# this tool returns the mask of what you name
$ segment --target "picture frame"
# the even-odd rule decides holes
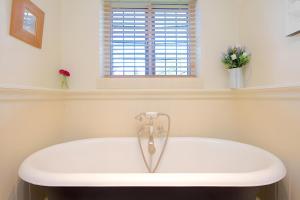
[[[296,35],[300,33],[300,0],[286,0],[287,2],[287,20],[286,35],[289,37]]]
[[[20,40],[37,48],[42,48],[43,31],[44,27],[44,21],[45,13],[37,6],[29,0],[13,0],[12,7],[11,21],[10,30],[10,35]]]

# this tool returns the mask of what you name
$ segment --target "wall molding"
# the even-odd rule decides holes
[[[236,100],[237,99],[247,99],[266,100],[270,99],[279,100],[300,100],[300,86],[278,86],[274,87],[265,87],[247,88],[241,89],[234,91]]]
[[[65,90],[41,88],[16,88],[0,87],[0,101],[13,101],[56,100],[66,101],[85,100],[227,100],[243,100],[250,99],[265,100],[269,99],[280,100],[300,100],[300,86],[282,87],[273,87],[249,88],[234,90],[226,89],[214,90],[192,89],[110,89],[88,90]]]
[[[53,100],[63,100],[67,93],[66,91],[52,89],[38,88],[26,88],[22,87],[16,88],[0,87],[0,101],[37,101],[48,100],[46,101]]]

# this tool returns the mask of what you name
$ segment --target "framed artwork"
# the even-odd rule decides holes
[[[44,12],[33,3],[29,0],[13,0],[12,9],[11,20],[10,35],[31,45],[38,48],[42,48],[42,43],[44,23],[44,16],[45,16]]]
[[[292,36],[300,33],[300,0],[287,0],[287,36]]]

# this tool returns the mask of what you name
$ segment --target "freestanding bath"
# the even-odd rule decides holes
[[[227,199],[226,193],[229,199],[255,199],[255,195],[259,187],[276,183],[285,177],[286,171],[284,166],[280,160],[270,153],[259,148],[249,145],[226,140],[190,137],[191,138],[170,138],[164,155],[156,173],[148,173],[140,154],[137,138],[107,138],[82,140],[56,145],[34,153],[23,162],[19,170],[19,176],[28,183],[45,187],[51,191],[55,189],[62,192],[66,197],[68,192],[75,188],[77,192],[83,190],[89,191],[93,197],[96,190],[109,199],[119,198],[116,189],[123,194],[122,199],[128,199],[123,195],[150,191],[146,199],[161,197],[167,195],[168,191],[176,197],[183,198],[180,194],[185,194],[184,198],[193,199],[196,195],[203,196],[205,200],[216,199]],[[71,195],[70,199],[77,199]],[[70,194],[75,194],[73,190]],[[55,199],[62,198],[56,196]],[[52,200],[50,195],[49,200]]]

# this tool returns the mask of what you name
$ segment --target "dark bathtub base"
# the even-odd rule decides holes
[[[121,188],[47,188],[47,192],[48,200],[255,200],[258,192],[260,188],[225,188],[203,187],[146,187],[130,187],[126,188],[125,187]]]

